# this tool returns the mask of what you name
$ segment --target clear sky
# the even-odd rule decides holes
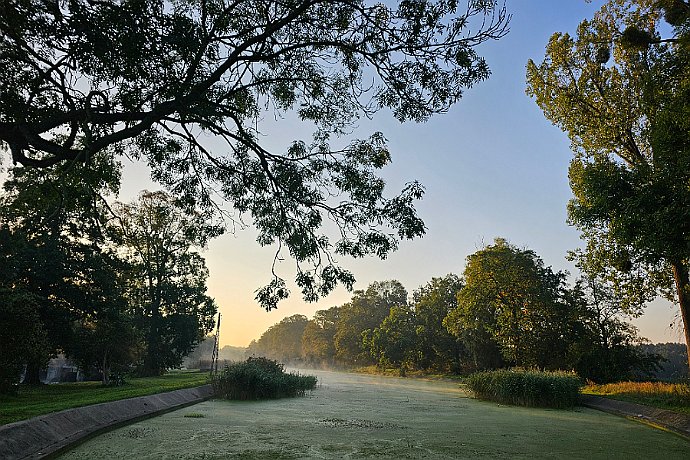
[[[571,195],[567,179],[568,164],[572,156],[566,135],[544,118],[536,104],[525,95],[525,66],[528,59],[542,60],[549,36],[556,31],[574,32],[581,19],[590,18],[603,2],[599,0],[506,0],[507,6],[513,16],[509,34],[500,41],[483,45],[478,50],[487,60],[492,72],[491,78],[466,91],[464,98],[450,111],[422,124],[409,123],[401,125],[384,112],[370,121],[362,121],[356,134],[363,136],[381,130],[389,140],[393,163],[384,172],[392,196],[407,182],[416,179],[426,186],[426,195],[417,208],[429,228],[424,239],[402,242],[399,250],[384,261],[374,258],[360,260],[340,259],[342,265],[354,271],[358,281],[355,288],[364,289],[373,281],[391,279],[401,280],[410,293],[434,277],[463,272],[466,256],[501,236],[517,246],[534,249],[553,269],[575,271],[564,255],[581,244],[577,231],[566,224],[566,204]],[[316,304],[305,304],[293,284],[291,297],[272,312],[265,312],[253,300],[255,290],[270,280],[273,249],[260,247],[255,241],[256,233],[248,229],[223,236],[212,242],[204,254],[210,271],[209,292],[216,300],[222,313],[221,344],[245,346],[269,327],[287,316],[297,313],[310,317],[315,311],[348,302],[350,294],[341,288]],[[655,342],[679,341],[682,336],[678,328],[670,328],[678,309],[666,303],[657,301],[637,323],[643,336]],[[264,125],[266,144],[279,148],[298,138],[309,139],[311,131],[291,119]],[[147,179],[148,172],[139,165],[126,165],[121,200],[130,200],[143,188],[156,189]],[[294,274],[294,264],[286,259],[277,268],[289,282]]]

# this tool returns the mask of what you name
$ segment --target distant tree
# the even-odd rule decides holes
[[[283,362],[297,360],[302,357],[302,338],[309,319],[305,316],[300,314],[296,314],[289,317],[283,318],[280,322],[275,324],[263,333],[259,339],[251,344],[248,351],[254,356],[259,357],[265,357]]]
[[[461,363],[461,355],[464,351],[461,342],[447,330],[443,323],[446,316],[457,307],[457,293],[463,288],[463,281],[453,273],[441,278],[434,278],[413,293],[413,303],[416,321],[416,343],[419,361],[418,365],[424,369],[433,369],[444,371],[459,372]]]
[[[604,383],[627,380],[635,380],[652,377],[659,366],[660,357],[652,353],[645,353],[639,346],[644,340],[639,336],[636,328],[626,321],[628,316],[624,307],[612,287],[597,277],[584,275],[573,290],[574,301],[579,305],[577,322],[571,323],[573,328],[572,342],[569,346],[570,362],[580,377],[599,383]]]
[[[212,334],[206,336],[200,343],[195,346],[194,350],[187,355],[184,359],[182,365],[188,368],[197,368],[201,365],[210,365],[216,337]],[[235,362],[244,361],[246,357],[247,348],[229,345],[225,345],[218,350],[218,358],[222,365],[223,362]]]
[[[147,161],[154,177],[187,205],[211,208],[214,194],[228,201],[241,215],[249,214],[263,245],[276,243],[287,249],[298,265],[297,284],[308,301],[330,292],[338,282],[350,288],[354,281],[350,273],[334,264],[329,252],[357,257],[372,254],[383,257],[396,248],[399,239],[419,237],[425,229],[412,204],[424,193],[419,183],[409,183],[397,197],[384,196],[384,181],[375,173],[391,160],[384,137],[380,132],[342,146],[331,145],[335,138],[350,132],[361,117],[369,117],[381,109],[389,109],[398,120],[422,121],[443,112],[460,99],[464,90],[489,76],[488,66],[475,50],[478,44],[505,36],[509,17],[496,1],[413,0],[390,4],[348,0],[144,1],[140,0],[62,1],[25,0],[5,2],[0,10],[0,67],[4,79],[0,95],[0,142],[16,163],[40,168],[82,162],[88,165],[96,157],[121,153]],[[291,113],[316,130],[311,140],[296,140],[284,151],[270,151],[262,141],[259,121],[265,112],[278,119]],[[269,310],[288,293],[283,280],[277,277],[257,294],[257,300]],[[340,238],[333,243],[320,230],[326,218],[338,225]]]
[[[159,375],[167,369],[179,366],[184,358],[214,326],[214,316],[217,310],[214,300],[206,294],[208,273],[204,259],[197,251],[205,246],[210,238],[222,233],[221,227],[214,225],[204,213],[190,214],[182,210],[172,198],[163,192],[143,192],[137,200],[129,204],[116,204],[115,209],[118,219],[111,227],[114,237],[132,268],[126,278],[129,306],[145,342],[142,365],[140,370],[143,375]]]
[[[378,327],[394,306],[407,306],[407,292],[399,281],[393,280],[392,281],[374,282],[364,291],[359,290],[354,292],[351,301],[341,306],[337,323],[334,341],[337,359],[344,363],[351,364],[371,363],[369,351],[363,348],[362,335],[365,331]]]
[[[219,351],[219,360],[224,361],[238,362],[244,360],[246,357],[246,348],[237,346],[225,345]]]
[[[659,343],[657,344],[641,344],[639,347],[643,353],[656,355],[661,357],[659,368],[654,374],[654,378],[664,381],[678,381],[687,380],[688,370],[687,350],[683,343]]]
[[[372,330],[363,331],[363,344],[377,364],[383,367],[391,365],[400,369],[400,375],[405,377],[406,369],[412,366],[418,359],[416,341],[416,325],[415,314],[410,305],[392,306],[388,316],[384,318],[380,325]]]
[[[684,324],[686,344],[690,348],[690,280],[688,267],[690,239],[690,69],[690,4],[682,0],[609,0],[594,17],[579,24],[576,36],[556,32],[549,41],[544,61],[538,65],[531,61],[527,65],[528,94],[534,97],[545,116],[569,135],[575,155],[568,174],[574,195],[568,207],[569,220],[583,232],[588,251],[596,253],[608,266],[608,275],[623,303],[638,309],[659,293],[678,303]],[[673,37],[661,37],[664,30],[673,31]]]
[[[315,313],[313,319],[309,321],[305,327],[302,338],[302,353],[305,360],[310,363],[322,365],[331,365],[335,364],[335,345],[334,340],[341,307],[333,307],[326,310],[320,310]]]
[[[469,256],[463,276],[466,285],[457,293],[458,307],[451,311],[444,322],[449,331],[469,344],[471,350],[492,353],[491,341],[499,347],[502,357],[509,363],[520,366],[536,366],[542,368],[558,368],[564,364],[566,338],[571,329],[568,320],[568,304],[563,301],[564,274],[551,271],[533,251],[512,246],[502,239],[497,238],[494,243]],[[478,365],[497,364],[497,358],[491,355],[475,358]]]

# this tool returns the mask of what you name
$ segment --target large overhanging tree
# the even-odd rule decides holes
[[[388,108],[399,121],[421,121],[446,110],[462,96],[463,90],[488,77],[488,66],[474,49],[483,42],[504,36],[510,16],[493,0],[406,0],[388,4],[349,0],[102,0],[6,0],[0,8],[0,143],[15,163],[39,168],[70,161],[89,162],[95,156],[116,152],[147,161],[155,178],[190,206],[213,207],[217,197],[230,203],[236,219],[248,215],[259,232],[259,244],[280,244],[297,262],[297,283],[308,301],[327,293],[339,282],[351,287],[353,276],[333,263],[332,254],[385,256],[396,247],[398,239],[421,236],[426,228],[412,206],[424,191],[418,183],[409,183],[398,196],[387,198],[377,171],[391,160],[383,134],[342,143],[340,137],[352,132],[358,120]],[[290,112],[315,130],[311,139],[294,141],[285,151],[270,150],[262,139],[259,122],[264,115],[281,117]],[[288,294],[282,280],[276,277],[256,298],[269,309]],[[325,218],[335,222],[340,231],[333,242],[320,230]]]
[[[599,266],[598,273],[614,285],[617,296],[633,311],[661,292],[679,304],[687,343],[690,350],[690,279],[688,275],[690,251],[690,52],[690,3],[682,0],[609,0],[592,19],[581,22],[575,37],[562,33],[553,34],[547,47],[545,60],[540,64],[528,63],[528,93],[533,96],[547,118],[569,134],[575,154],[569,171],[574,197],[569,206],[569,219],[583,231],[590,263]]]

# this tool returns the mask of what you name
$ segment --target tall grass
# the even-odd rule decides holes
[[[545,372],[526,370],[496,370],[476,373],[469,376],[466,381],[467,385],[477,398],[494,401],[505,404],[540,407],[571,408],[577,404],[581,381],[575,374],[562,372]]]
[[[690,385],[681,383],[645,382],[621,382],[601,385],[591,384],[583,389],[583,393],[609,397],[622,400],[668,409],[686,413],[690,413]]]
[[[243,362],[226,365],[221,372],[211,378],[215,395],[226,399],[237,400],[247,400],[270,399],[285,397],[303,396],[307,391],[315,388],[317,381],[316,376],[305,376],[294,373],[286,373],[282,364],[266,358],[250,358]]]

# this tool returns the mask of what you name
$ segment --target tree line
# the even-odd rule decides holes
[[[398,368],[402,374],[410,370],[464,374],[480,370],[517,366],[552,370],[559,369],[574,370],[582,377],[599,383],[649,376],[657,370],[660,358],[657,354],[646,352],[638,346],[643,340],[626,320],[633,314],[614,293],[611,284],[598,275],[585,273],[570,286],[565,272],[555,272],[532,250],[517,247],[502,239],[496,241],[469,256],[462,277],[452,274],[432,279],[409,295],[399,281],[374,282],[365,290],[354,291],[351,300],[345,304],[316,312],[311,320],[301,314],[287,317],[270,328],[247,348],[249,354],[319,366],[377,366]]]
[[[46,169],[13,168],[4,184],[0,202],[0,287],[3,311],[0,317],[0,337],[2,385],[7,391],[17,382],[23,369],[25,383],[38,383],[40,371],[51,357],[63,352],[88,373],[97,374],[108,384],[111,372],[136,370],[140,375],[157,375],[179,365],[182,360],[213,327],[217,305],[206,293],[207,267],[199,251],[209,239],[221,233],[222,228],[214,224],[208,214],[184,212],[170,195],[163,192],[143,192],[131,203],[109,202],[104,199],[119,188],[120,166],[114,161],[97,159],[87,168],[80,164],[58,165]]]

